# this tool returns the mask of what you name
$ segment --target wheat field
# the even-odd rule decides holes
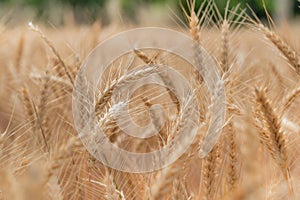
[[[300,199],[300,193],[300,111],[299,107],[300,99],[300,27],[292,25],[276,26],[270,17],[268,23],[264,23],[241,8],[226,11],[226,15],[222,16],[213,1],[195,11],[193,0],[187,10],[183,9],[186,23],[175,28],[191,38],[198,45],[202,46],[212,57],[225,87],[226,99],[226,111],[225,122],[216,143],[204,158],[199,158],[199,150],[209,127],[211,116],[209,93],[205,83],[200,75],[193,70],[187,61],[181,59],[171,53],[155,49],[142,50],[132,47],[132,51],[112,63],[109,70],[104,72],[94,106],[99,125],[104,131],[109,141],[120,148],[135,152],[150,152],[161,148],[172,140],[181,129],[185,129],[186,119],[190,117],[188,103],[183,106],[172,91],[154,84],[145,85],[135,91],[131,96],[128,109],[131,114],[131,120],[140,125],[154,123],[163,115],[166,120],[157,134],[150,138],[138,140],[126,135],[118,126],[114,118],[119,115],[118,104],[113,98],[111,93],[116,87],[157,72],[164,65],[171,66],[182,74],[194,88],[194,94],[188,94],[187,99],[198,99],[200,114],[196,121],[198,128],[193,142],[185,152],[172,164],[162,169],[146,173],[129,173],[110,168],[91,155],[80,139],[74,123],[72,108],[72,95],[77,73],[92,49],[110,36],[130,28],[121,28],[114,24],[102,27],[98,21],[90,26],[69,25],[55,29],[46,26],[33,24],[15,27],[9,27],[0,24],[0,193],[0,199],[104,199],[108,200],[125,199],[168,199],[177,200],[208,199]],[[172,85],[177,81],[160,72],[160,77],[164,83]],[[154,104],[161,104],[165,114],[156,112],[152,109]],[[149,69],[146,73],[135,66],[145,66]]]

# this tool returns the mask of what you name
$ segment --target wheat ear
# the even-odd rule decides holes
[[[72,85],[73,85],[74,82],[71,73],[70,74],[69,70],[60,56],[58,52],[52,43],[46,36],[39,28],[35,26],[30,22],[29,25],[30,29],[35,32],[39,34],[42,39],[49,47],[58,60],[59,62],[62,66],[64,70],[64,71]]]
[[[257,114],[259,118],[263,120],[263,124],[265,125],[267,130],[261,127],[260,134],[261,142],[266,146],[274,161],[278,164],[281,169],[283,173],[285,178],[289,185],[290,193],[293,194],[293,187],[291,182],[290,169],[288,162],[288,156],[286,144],[286,139],[285,134],[281,127],[280,119],[276,115],[269,101],[266,96],[266,89],[261,89],[255,88],[256,102],[258,106]]]
[[[191,13],[189,19],[190,34],[193,40],[198,44],[200,44],[200,30],[199,19],[194,10],[191,10]]]
[[[238,152],[236,140],[236,133],[232,122],[229,122],[228,126],[228,132],[229,150],[229,163],[228,180],[229,188],[231,191],[235,189],[237,184],[238,178],[238,157],[237,159]]]
[[[49,94],[50,84],[49,72],[50,71],[46,70],[45,77],[42,90],[40,96],[40,101],[38,107],[38,114],[41,125],[42,126],[43,126],[46,133],[48,132],[47,119],[47,106]]]
[[[26,87],[23,87],[22,92],[23,101],[25,109],[27,113],[27,116],[31,125],[33,132],[35,132],[38,126],[39,126],[46,148],[49,149],[45,135],[45,133],[43,127],[42,127],[40,122],[38,113],[36,107],[34,103],[31,99],[29,95],[29,93]]]
[[[216,197],[217,188],[216,182],[218,178],[218,171],[220,164],[220,146],[219,141],[214,147],[212,150],[205,159],[203,165],[203,184],[204,188],[205,199],[210,200],[215,199]]]
[[[157,71],[157,67],[155,66],[148,66],[141,69],[134,70],[131,72],[127,74],[125,74],[119,78],[113,81],[112,82],[104,91],[101,96],[97,101],[95,107],[95,111],[97,116],[99,116],[107,104],[110,100],[112,96],[114,90],[127,84],[128,83],[136,81],[144,77],[146,77],[152,74]]]
[[[229,33],[229,26],[230,26],[227,20],[225,19],[221,27],[221,45],[220,58],[220,62],[223,74],[227,72],[229,69],[229,41],[228,37]]]
[[[21,91],[22,96],[23,100],[23,104],[27,115],[27,117],[30,123],[32,128],[35,129],[36,125],[35,127],[35,119],[33,118],[34,116],[34,111],[32,103],[27,87],[24,86]]]
[[[268,28],[262,24],[257,24],[259,30],[265,35],[267,39],[271,41],[277,48],[286,58],[290,64],[294,69],[299,76],[300,76],[300,57],[298,53],[287,43],[277,34],[273,31],[272,31]]]
[[[188,8],[190,12],[190,14],[188,14],[187,9],[186,11],[182,5],[182,9],[186,18],[187,18],[189,27],[189,32],[191,37],[195,42],[196,44],[194,45],[200,45],[200,35],[201,31],[200,27],[200,23],[203,22],[205,16],[207,11],[208,11],[209,6],[208,5],[204,11],[203,16],[200,21],[199,18],[199,16],[202,9],[206,2],[204,1],[196,14],[195,9],[195,5],[196,1],[195,0],[191,2],[191,3],[187,1],[188,5]],[[203,81],[203,77],[199,74],[198,70],[194,69],[193,71],[193,75],[196,81],[196,87],[200,87]],[[201,65],[203,61],[202,54],[201,56],[201,51],[198,51],[198,47],[193,47],[196,49],[195,52],[197,54],[196,59],[197,62]]]
[[[174,88],[171,78],[164,72],[163,71],[159,73],[158,74],[166,86],[167,86],[166,89],[172,101],[172,102],[176,104],[177,110],[178,112],[180,109],[180,104],[176,96],[170,89],[170,88]],[[136,56],[142,60],[143,60],[144,63],[149,64],[158,65],[158,67],[160,63],[159,63],[155,60],[155,56],[154,58],[149,58],[145,53],[140,50],[136,49],[134,49],[134,52]]]

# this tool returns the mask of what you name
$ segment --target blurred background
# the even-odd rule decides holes
[[[38,23],[48,22],[57,26],[69,24],[90,24],[96,21],[100,21],[103,25],[115,22],[141,24],[148,25],[148,22],[158,21],[161,23],[166,24],[174,23],[175,16],[182,17],[182,12],[180,12],[180,1],[186,7],[186,0],[51,0],[0,0],[0,16],[1,22],[12,26],[26,22],[31,21]],[[299,2],[296,0],[264,0],[266,7],[274,19],[279,23],[297,19],[300,13]],[[263,19],[265,16],[262,0],[230,0],[230,7],[236,6],[237,4],[241,4],[241,7],[246,7],[247,3],[256,12],[259,17]],[[216,3],[220,9],[223,13],[226,5],[226,0],[215,0]],[[197,5],[199,6],[203,0],[198,0]]]

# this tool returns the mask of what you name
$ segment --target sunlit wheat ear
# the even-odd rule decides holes
[[[169,88],[174,88],[174,86],[172,78],[168,76],[167,72],[163,71],[163,68],[162,63],[161,63],[154,58],[149,58],[145,53],[140,50],[136,49],[134,49],[134,52],[136,56],[142,60],[147,64],[150,64],[157,65],[158,69],[160,69],[160,71],[158,74],[162,80],[166,87],[166,89],[173,103],[175,103],[177,107],[177,111],[181,110],[180,109],[180,104],[176,96],[175,95]]]
[[[196,0],[191,1],[187,0],[186,2],[188,6],[188,10],[185,9],[183,5],[181,5],[181,8],[184,13],[186,20],[187,18],[189,30],[191,38],[195,41],[196,45],[200,45],[201,43],[201,32],[202,28],[207,26],[211,23],[212,15],[208,15],[208,13],[213,12],[212,8],[212,1],[203,1],[196,14],[195,8]],[[200,87],[204,80],[197,70],[194,70],[193,73],[194,78],[196,82],[196,84],[195,82],[196,87]],[[195,51],[196,56],[195,57],[197,63],[201,65],[204,63],[202,62],[204,62],[200,51]],[[201,19],[200,17],[201,14]]]
[[[155,58],[150,58],[142,51],[138,49],[134,49],[133,52],[134,50],[135,55],[139,58],[144,62],[147,64],[157,64],[157,60],[153,59]]]
[[[132,82],[136,81],[144,77],[146,77],[156,72],[157,70],[157,66],[152,66],[150,65],[146,67],[141,69],[134,70],[130,72],[127,74],[125,74],[111,82],[111,84],[105,88],[100,97],[96,100],[95,111],[97,116],[101,115],[101,113],[105,107],[111,99],[112,95],[114,90],[123,86],[131,82]]]
[[[47,106],[49,97],[50,89],[50,83],[49,72],[50,71],[46,70],[45,75],[45,77],[43,85],[40,96],[40,99],[38,107],[38,114],[41,125],[42,126],[43,126],[46,133],[48,132],[47,119],[48,121],[47,110]]]
[[[195,14],[195,2],[197,1],[192,1],[191,3],[187,0],[186,2],[188,6],[188,10],[185,10],[185,9],[182,4],[181,7],[184,13],[186,18],[188,21],[190,30],[190,34],[193,40],[199,44],[200,42],[200,28],[199,15],[200,13]],[[204,2],[201,7],[202,8],[204,4]],[[201,11],[201,9],[198,10]],[[187,13],[189,12],[190,14]]]
[[[293,195],[293,186],[291,181],[290,168],[288,159],[288,155],[286,143],[286,136],[284,132],[281,127],[281,122],[277,115],[266,96],[266,89],[255,88],[255,92],[257,108],[256,112],[258,120],[262,120],[262,123],[256,125],[259,127],[259,134],[262,144],[266,146],[269,152],[274,160],[278,165],[281,169],[286,180],[289,185],[291,195]]]
[[[64,70],[64,72],[67,76],[72,85],[73,85],[74,81],[70,72],[69,71],[69,70],[65,63],[62,59],[60,55],[50,40],[44,34],[38,27],[33,25],[31,21],[29,24],[30,29],[33,31],[38,33],[43,40],[49,47],[58,60],[59,62],[62,66]]]
[[[287,43],[277,34],[273,31],[272,31],[263,25],[262,24],[258,24],[258,30],[262,31],[265,36],[269,39],[286,58],[290,64],[294,69],[299,76],[300,74],[300,57],[298,53]]]
[[[299,76],[300,76],[300,56],[298,52],[289,44],[282,39],[276,32],[271,30],[267,27],[260,21],[256,15],[253,10],[251,10],[253,15],[254,15],[255,19],[247,15],[247,19],[253,27],[253,24],[257,30],[264,34],[265,37],[281,52],[288,62]],[[272,20],[270,16],[267,11],[266,11],[268,18],[268,20],[272,22]]]
[[[101,118],[99,118],[99,123],[98,125],[103,131],[105,133],[112,143],[117,143],[117,145],[120,141],[122,136],[120,133],[120,128],[117,123],[116,120],[119,116],[120,118],[120,111],[123,107],[127,106],[127,104],[123,102],[119,102],[121,103],[115,104],[104,114],[103,112]]]
[[[224,189],[227,190],[227,189],[231,192],[234,190],[238,180],[239,174],[239,163],[237,158],[240,152],[238,151],[237,144],[237,140],[234,128],[233,127],[233,119],[230,117],[241,114],[241,110],[237,104],[236,96],[234,88],[236,81],[237,75],[233,74],[234,70],[233,67],[236,66],[236,59],[238,48],[237,42],[240,38],[239,39],[240,28],[240,24],[243,23],[243,16],[245,11],[241,9],[239,4],[232,8],[229,8],[230,1],[227,2],[224,15],[222,15],[218,7],[214,1],[213,4],[215,14],[214,18],[218,27],[221,36],[218,49],[220,68],[220,74],[225,83],[226,89],[226,97],[227,109],[226,116],[229,122],[223,129],[225,135],[219,143],[223,144],[226,148],[227,151],[221,154],[221,160],[226,161],[225,168],[226,177],[219,177],[219,180],[222,180],[222,178],[226,178],[225,185],[220,188]],[[220,173],[221,176],[224,173]]]
[[[32,131],[35,132],[36,130],[36,119],[34,113],[35,113],[34,110],[32,102],[32,100],[28,91],[27,87],[24,86],[21,91],[23,102],[24,108],[26,112],[26,117],[27,119],[30,123]]]
[[[236,132],[233,126],[233,122],[229,122],[228,126],[227,124],[228,130],[228,134],[229,152],[229,161],[228,174],[227,181],[229,185],[229,190],[232,191],[236,188],[238,182],[239,176],[238,157],[238,149],[236,139]]]
[[[229,28],[229,24],[226,19],[223,22],[221,29],[221,47],[220,60],[221,66],[223,73],[226,73],[228,71],[229,67],[229,51],[228,36]]]
[[[198,44],[200,44],[202,39],[201,36],[201,32],[203,28],[206,28],[214,24],[213,20],[214,14],[213,5],[213,1],[211,0],[205,0],[201,3],[199,8],[196,8],[196,0],[186,0],[187,8],[186,10],[182,4],[181,3],[181,8],[188,23],[189,30],[191,38]]]
[[[242,25],[244,21],[244,16],[245,10],[240,8],[240,4],[237,4],[234,8],[229,8],[230,1],[227,1],[224,16],[221,13],[218,7],[214,1],[213,5],[215,13],[214,20],[215,18],[219,31],[220,29],[221,37],[219,51],[219,60],[221,69],[220,70],[221,75],[225,80],[228,76],[227,74],[232,67],[235,61],[236,54],[238,49],[238,42],[241,23]],[[223,77],[225,75],[226,77]]]
[[[220,156],[220,145],[218,142],[214,147],[213,149],[204,160],[203,165],[203,173],[202,177],[204,194],[206,199],[208,200],[217,198],[218,183],[218,179],[220,164],[221,163]]]
[[[168,137],[168,138],[167,142],[171,142],[186,126],[185,126],[187,121],[190,117],[192,114],[192,110],[195,103],[196,90],[192,91],[191,91],[189,95],[186,99],[186,101],[181,108],[181,109],[176,120],[175,121],[174,127],[172,127],[171,132]],[[195,123],[197,123],[196,121]]]

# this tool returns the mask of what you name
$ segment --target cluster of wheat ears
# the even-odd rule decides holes
[[[299,43],[297,28],[285,27],[276,31],[272,19],[268,16],[270,28],[253,15],[238,7],[231,10],[227,8],[223,17],[213,1],[208,1],[196,11],[194,1],[188,4],[188,10],[183,10],[188,25],[178,27],[212,55],[225,86],[226,94],[226,121],[217,142],[207,156],[200,159],[198,155],[200,145],[205,135],[210,122],[210,102],[207,89],[201,75],[197,74],[185,61],[169,53],[154,49],[147,50],[137,49],[113,62],[108,70],[104,74],[99,92],[96,96],[95,111],[101,126],[111,143],[129,151],[140,152],[148,152],[163,147],[183,128],[190,111],[188,107],[183,108],[172,91],[157,85],[145,85],[133,93],[129,105],[131,119],[123,118],[141,125],[157,122],[156,118],[163,116],[167,119],[157,135],[143,140],[132,139],[121,131],[115,120],[118,106],[111,109],[116,103],[112,98],[112,92],[117,86],[156,72],[157,68],[149,67],[162,63],[172,66],[185,76],[196,89],[192,97],[197,98],[200,105],[199,128],[193,143],[176,162],[162,169],[147,173],[128,173],[109,168],[93,157],[83,145],[74,126],[72,111],[72,92],[77,73],[83,60],[90,50],[110,34],[120,30],[113,25],[104,28],[96,23],[90,27],[69,26],[54,30],[35,26],[11,28],[0,26],[0,120],[0,199],[137,199],[270,199],[300,199],[300,184],[298,177],[300,173],[300,114],[298,97],[300,93],[300,54],[295,48]],[[166,74],[160,73],[161,78],[166,85],[174,84],[174,80]],[[152,109],[158,102],[164,109],[164,113],[159,113]],[[140,71],[134,66],[147,65],[149,70]]]

